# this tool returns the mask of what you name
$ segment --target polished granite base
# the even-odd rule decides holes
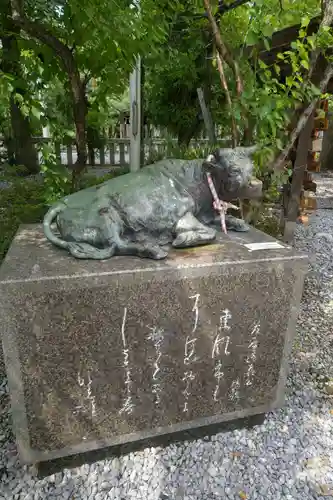
[[[216,244],[195,249],[173,250],[166,261],[155,261],[126,257],[116,257],[104,262],[75,260],[46,241],[39,226],[22,226],[14,240],[0,271],[0,325],[12,403],[14,429],[21,457],[25,462],[35,463],[108,447],[123,445],[264,413],[282,404],[288,360],[308,258],[254,229],[247,233],[221,234]]]

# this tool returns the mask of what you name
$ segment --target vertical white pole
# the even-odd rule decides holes
[[[141,134],[141,58],[137,57],[135,68],[130,77],[130,171],[133,172],[138,171],[140,168]]]
[[[44,138],[48,138],[50,137],[50,133],[49,126],[47,125],[44,127],[42,127],[42,137]],[[43,102],[42,94],[40,90],[39,95],[39,101],[42,102]],[[39,81],[36,82],[39,83]]]
[[[43,138],[49,138],[50,136],[50,134],[49,127],[47,126],[42,128],[42,132]]]

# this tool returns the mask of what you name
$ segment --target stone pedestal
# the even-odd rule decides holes
[[[12,402],[13,421],[20,454],[24,461],[34,463],[91,450],[264,413],[282,404],[287,364],[308,259],[258,231],[221,235],[215,245],[172,252],[166,262],[119,257],[104,262],[75,260],[46,241],[39,226],[23,226],[18,233],[2,266],[0,276],[0,324]]]

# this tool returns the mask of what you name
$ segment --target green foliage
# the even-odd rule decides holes
[[[50,145],[46,144],[42,146],[41,171],[43,175],[44,190],[45,204],[50,205],[62,197],[70,193],[71,187],[71,177],[70,172],[67,167],[58,163],[56,156]]]
[[[146,109],[149,120],[154,126],[167,129],[169,133],[176,137],[180,136],[190,128],[192,128],[200,111],[197,94],[197,88],[203,85],[204,82],[202,74],[202,53],[203,47],[199,50],[193,49],[192,53],[183,47],[183,53],[177,50],[169,49],[167,57],[163,60],[163,64],[154,64],[148,58],[147,63],[147,82],[145,90],[146,92]]]
[[[245,32],[244,45],[254,45],[264,39],[268,51],[269,49],[271,36],[276,31],[281,30],[289,26],[297,25],[306,16],[309,20],[314,17],[320,15],[320,2],[317,0],[308,0],[304,2],[301,0],[271,0],[267,2],[266,0],[257,0],[256,2],[248,4],[247,8],[248,16],[248,25]],[[237,9],[236,15],[240,13]]]
[[[258,163],[263,170],[267,162],[268,158],[272,159],[275,154],[283,149],[288,141],[289,134],[288,125],[303,103],[311,102],[315,97],[320,97],[321,93],[307,78],[307,73],[309,69],[311,52],[319,46],[327,48],[332,44],[331,34],[326,31],[310,36],[306,36],[306,28],[310,21],[308,17],[303,17],[298,39],[291,43],[291,49],[277,55],[277,63],[269,67],[261,60],[257,60],[257,66],[254,73],[248,72],[245,89],[240,102],[235,103],[235,115],[240,125],[242,121],[241,115],[243,108],[247,111],[250,123],[254,124],[255,140],[262,146],[261,157],[257,159]],[[284,80],[280,78],[280,64],[291,67],[291,73]]]
[[[261,206],[259,211],[257,220],[255,221],[254,225],[257,229],[278,239],[280,239],[282,235],[279,221],[277,217],[273,214],[268,211],[266,207]]]
[[[234,52],[234,56],[239,62],[244,79],[245,91],[241,101],[237,99],[234,78],[229,68],[225,67],[229,89],[232,95],[233,105],[232,113],[235,117],[240,131],[244,130],[244,112],[248,112],[251,125],[255,132],[256,140],[276,151],[282,148],[287,137],[286,124],[296,104],[314,94],[317,90],[301,80],[309,65],[309,52],[320,45],[318,40],[304,37],[304,29],[312,17],[320,14],[320,6],[318,0],[309,0],[306,4],[300,0],[259,0],[254,3],[248,3],[222,16],[220,23],[223,40]],[[195,123],[201,113],[197,97],[197,87],[210,88],[208,103],[216,123],[222,124],[226,135],[230,135],[231,129],[230,111],[225,103],[225,98],[214,63],[210,46],[212,38],[208,21],[202,17],[203,10],[201,4],[185,2],[183,8],[176,6],[173,21],[170,25],[168,43],[160,52],[157,58],[147,57],[146,96],[148,117],[155,126],[165,128],[174,136],[181,136],[183,131],[191,131],[193,137],[202,130],[203,122],[195,127]],[[263,38],[269,50],[270,38],[275,31],[300,22],[301,19],[302,23],[299,40],[294,45],[289,52],[282,55],[286,62],[291,62],[293,69],[293,77],[283,84],[279,81],[279,75],[274,73],[274,68],[266,68],[262,64],[253,72],[248,60],[243,58],[243,47],[259,42]],[[258,76],[262,84],[258,86]],[[217,3],[211,2],[215,9]],[[329,46],[329,39],[324,42]]]
[[[34,180],[25,180],[14,178],[11,182],[11,187],[1,190],[0,203],[0,262],[4,257],[17,230],[20,225],[41,222],[45,213],[47,208],[45,204],[44,188],[41,182]]]
[[[178,138],[180,143],[186,144],[189,137],[196,136],[202,129],[202,121],[197,120],[201,113],[197,95],[197,87],[208,88],[213,74],[211,62],[211,36],[207,22],[202,16],[204,11],[200,2],[175,2],[173,15],[169,27],[167,43],[160,46],[158,54],[150,54],[145,57],[146,73],[145,98],[147,117],[154,126],[166,129],[169,133]]]
[[[206,145],[194,147],[191,145],[188,147],[177,145],[174,140],[166,140],[165,147],[160,151],[151,151],[146,161],[147,165],[151,164],[166,158],[186,159],[188,160],[202,158],[206,158],[214,149],[225,146],[225,141],[219,141],[219,143],[213,146],[208,144]]]

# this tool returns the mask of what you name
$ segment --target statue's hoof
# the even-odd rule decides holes
[[[162,260],[166,258],[168,254],[168,252],[162,249],[157,250],[159,251],[155,251],[152,257],[153,259],[158,260]]]
[[[244,222],[244,223],[237,225],[234,226],[236,227],[230,229],[236,232],[248,232],[250,230],[250,226]]]
[[[235,217],[227,214],[226,219],[226,227],[228,231],[243,232],[247,232],[250,230],[250,226],[241,219]]]
[[[174,241],[172,243],[173,248],[184,248],[196,246],[203,245],[207,244],[214,240],[216,236],[216,230],[212,228],[207,227],[202,230],[191,231],[187,231],[183,233],[178,234]]]

